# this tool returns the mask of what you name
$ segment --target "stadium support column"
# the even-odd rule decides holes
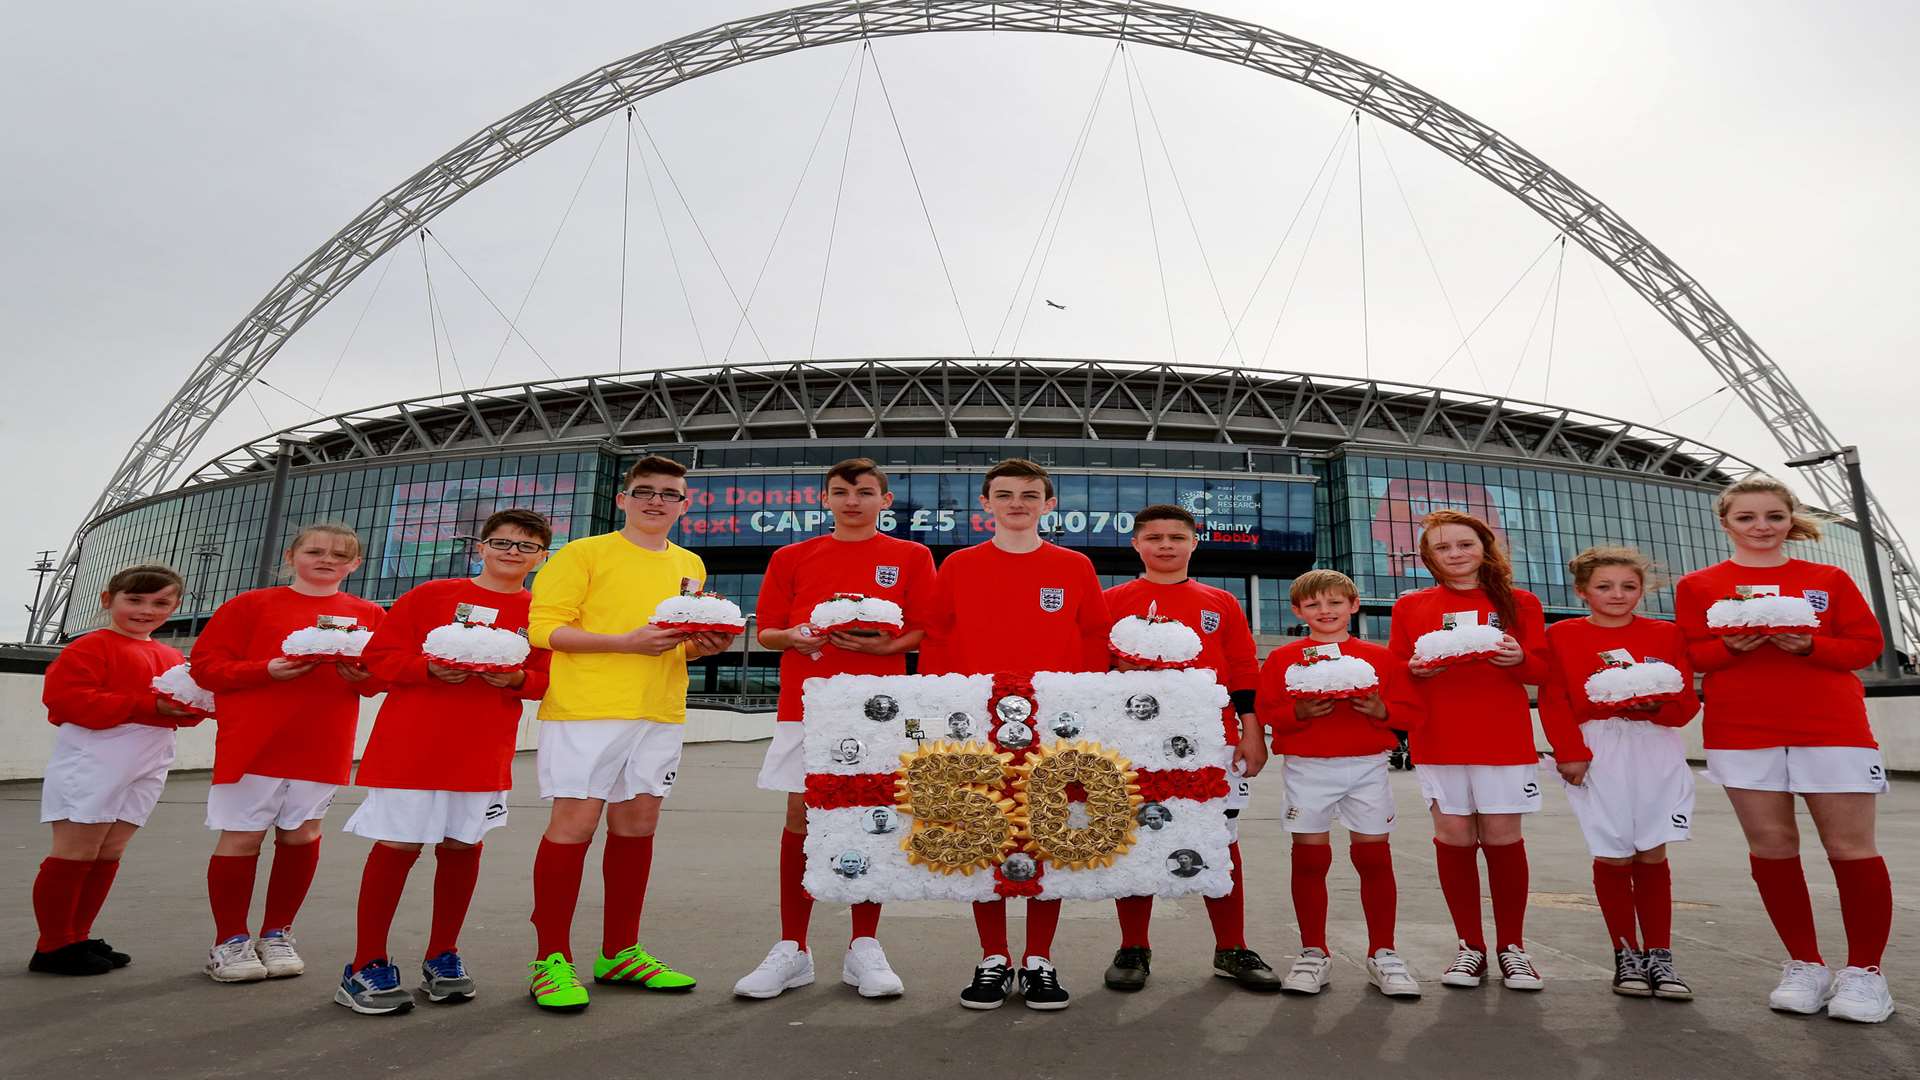
[[[257,557],[255,588],[266,588],[274,585],[280,560],[280,549],[284,532],[289,474],[296,450],[307,443],[305,439],[286,435],[280,439],[268,501],[267,517]]]

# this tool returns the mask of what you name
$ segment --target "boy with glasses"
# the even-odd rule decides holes
[[[949,556],[940,567],[928,641],[922,652],[921,672],[973,674],[1108,671],[1108,636],[1112,623],[1094,568],[1086,556],[1042,540],[1037,529],[1042,517],[1057,504],[1048,472],[1034,462],[1013,457],[991,467],[982,482],[980,505],[993,519],[992,539]],[[1060,900],[1027,899],[1027,942],[1016,982],[1029,1009],[1066,1009],[1070,1000],[1049,957],[1060,912]],[[1015,989],[1016,973],[1011,967],[1004,899],[972,905],[983,956],[960,1000],[964,1008],[997,1009]]]
[[[344,829],[374,841],[365,862],[358,901],[356,952],[335,993],[335,1002],[367,1016],[408,1011],[415,1003],[387,949],[387,939],[408,875],[426,843],[435,847],[432,927],[423,961],[421,988],[433,1003],[465,1001],[474,996],[474,985],[458,953],[457,940],[476,886],[484,834],[505,823],[516,740],[525,700],[538,700],[546,691],[550,653],[533,648],[519,670],[476,672],[436,662],[422,654],[429,633],[455,622],[526,635],[531,597],[523,582],[543,561],[553,534],[547,518],[529,509],[506,509],[487,518],[478,541],[482,566],[479,576],[428,582],[401,595],[362,654],[362,662],[388,688],[355,780],[369,791]]]
[[[618,532],[572,541],[555,554],[533,583],[531,643],[553,651],[551,679],[540,711],[541,727],[537,759],[541,798],[552,800],[551,817],[534,862],[534,922],[539,956],[530,966],[529,994],[542,1009],[584,1010],[589,1000],[572,964],[570,934],[587,852],[604,813],[609,831],[603,856],[605,903],[602,949],[592,971],[597,982],[656,990],[691,990],[696,980],[667,966],[639,946],[638,931],[661,804],[671,789],[680,758],[688,681],[687,660],[727,650],[734,635],[680,632],[647,625],[662,599],[699,589],[707,577],[701,558],[667,539],[687,507],[686,466],[651,454],[630,467],[615,501],[626,522]]]

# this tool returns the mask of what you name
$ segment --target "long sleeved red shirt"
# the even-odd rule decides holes
[[[1539,714],[1556,759],[1563,762],[1591,761],[1592,756],[1579,729],[1588,720],[1615,717],[1643,720],[1668,727],[1684,727],[1700,709],[1694,689],[1694,674],[1683,635],[1675,624],[1660,620],[1637,617],[1624,627],[1600,627],[1583,618],[1558,622],[1547,629],[1548,675],[1539,688]],[[1601,654],[1611,650],[1625,650],[1637,662],[1662,661],[1680,670],[1685,690],[1681,697],[1664,703],[1654,712],[1628,712],[1604,705],[1595,705],[1584,692],[1587,679],[1609,665]]]
[[[1350,700],[1336,700],[1329,715],[1312,720],[1300,719],[1295,712],[1296,699],[1286,687],[1286,669],[1301,661],[1307,647],[1323,644],[1302,638],[1272,650],[1262,667],[1258,695],[1258,717],[1273,733],[1273,751],[1288,756],[1323,757],[1361,756],[1394,749],[1399,742],[1393,730],[1417,730],[1421,705],[1403,661],[1378,644],[1351,637],[1337,643],[1342,654],[1366,661],[1380,678],[1379,691],[1388,708],[1386,719],[1377,721],[1359,712]]]
[[[949,555],[937,573],[934,605],[929,620],[929,643],[923,644],[920,670],[925,673],[991,674],[998,672],[1084,672],[1109,670],[1108,637],[1112,623],[1094,567],[1085,555],[1046,542],[1032,552],[1009,554],[988,541]]]
[[[1693,666],[1704,675],[1703,743],[1707,749],[1758,749],[1782,746],[1876,746],[1865,711],[1863,686],[1854,672],[1873,663],[1882,653],[1882,636],[1877,619],[1850,576],[1838,567],[1792,559],[1779,567],[1747,567],[1726,561],[1684,576],[1676,585],[1676,620],[1685,636]],[[1746,653],[1736,653],[1706,628],[1706,610],[1712,603],[1735,595],[1736,586],[1776,585],[1781,595],[1799,595],[1808,599],[1821,618],[1810,653],[1799,657],[1766,643]]]
[[[362,690],[340,678],[333,663],[320,663],[299,677],[277,682],[268,673],[268,663],[281,655],[281,642],[294,630],[315,626],[321,615],[349,617],[376,630],[384,614],[379,605],[343,592],[316,598],[283,586],[245,592],[222,605],[209,620],[191,652],[195,681],[215,695],[217,723],[213,783],[231,783],[248,773],[286,779],[338,784],[347,783]]]
[[[366,787],[460,791],[503,791],[512,788],[511,768],[524,700],[538,700],[546,691],[551,652],[532,648],[524,666],[525,680],[518,688],[496,688],[476,674],[455,685],[431,676],[421,646],[430,631],[453,622],[460,604],[494,609],[493,628],[525,633],[532,594],[525,590],[510,594],[488,590],[469,578],[429,581],[399,597],[363,653],[362,661],[388,690],[357,771],[356,784]]]
[[[1416,762],[1431,764],[1527,765],[1538,761],[1527,685],[1543,682],[1547,668],[1543,608],[1532,593],[1515,588],[1513,596],[1517,626],[1503,628],[1520,643],[1526,658],[1518,665],[1503,668],[1483,659],[1453,664],[1433,675],[1410,680],[1422,704],[1422,722],[1411,730],[1410,747]],[[1443,614],[1476,610],[1482,623],[1490,625],[1496,608],[1483,589],[1456,590],[1441,584],[1403,596],[1394,604],[1389,650],[1404,662],[1412,658],[1415,643],[1422,634],[1442,628]]]
[[[51,725],[72,724],[100,731],[127,723],[170,728],[196,725],[200,719],[159,714],[151,680],[182,661],[180,652],[157,641],[134,639],[107,627],[88,633],[66,646],[46,671],[42,697]]]
[[[1260,674],[1254,641],[1244,610],[1230,592],[1189,579],[1173,584],[1157,583],[1141,578],[1107,589],[1104,595],[1110,617],[1116,621],[1131,616],[1146,617],[1150,609],[1159,615],[1185,624],[1199,636],[1202,647],[1195,666],[1213,669],[1219,685],[1243,698],[1256,692]],[[1241,737],[1239,715],[1231,702],[1223,711],[1222,721],[1227,744],[1237,745]]]
[[[879,534],[864,541],[842,541],[828,534],[777,549],[769,560],[758,598],[757,619],[760,629],[788,629],[807,622],[815,606],[837,594],[852,593],[893,601],[902,608],[904,630],[924,629],[935,588],[936,574],[930,550],[918,543]],[[849,651],[828,645],[812,657],[792,649],[781,652],[777,721],[801,721],[803,681],[846,673],[884,675],[905,674],[907,654],[878,655]]]

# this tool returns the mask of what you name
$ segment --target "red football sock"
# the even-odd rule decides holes
[[[89,940],[92,936],[92,926],[110,891],[120,866],[119,859],[97,859],[90,864],[91,869],[81,888],[73,919],[72,929],[74,940]]]
[[[1766,859],[1750,854],[1750,868],[1765,908],[1790,958],[1809,963],[1824,964],[1817,945],[1817,933],[1801,861],[1798,855],[1783,859]]]
[[[75,913],[82,890],[92,868],[92,861],[68,860],[50,856],[42,861],[32,888],[32,903],[38,928],[37,952],[51,952],[81,939],[74,932]]]
[[[998,899],[993,901],[973,902],[972,909],[983,958],[989,956],[1010,956],[1011,951],[1008,939],[1006,910],[1004,899]]]
[[[237,937],[249,936],[248,916],[255,884],[259,854],[229,856],[215,855],[210,857],[207,873],[208,896],[216,931],[215,944]]]
[[[1121,932],[1120,948],[1150,948],[1149,931],[1154,899],[1152,895],[1116,898],[1115,905]]]
[[[1232,864],[1231,876],[1232,888],[1225,897],[1205,897],[1205,907],[1215,936],[1216,950],[1245,949],[1245,908],[1243,862],[1238,844],[1236,840],[1228,846]]]
[[[570,844],[555,842],[543,836],[537,851],[533,871],[534,902],[530,920],[535,925],[538,956],[543,959],[557,952],[571,962],[570,931],[578,900],[589,842]]]
[[[1050,958],[1051,948],[1061,913],[1061,900],[1044,900],[1030,896],[1026,902],[1027,930],[1025,948],[1021,961],[1023,965],[1028,958],[1037,957]]]
[[[1331,845],[1296,842],[1291,846],[1291,891],[1303,949],[1317,949],[1330,954],[1326,931],[1328,904],[1327,880],[1331,863]]]
[[[608,833],[603,854],[603,875],[605,894],[603,925],[603,956],[611,958],[620,951],[637,944],[640,923],[653,853],[653,836],[625,836]]]
[[[1483,953],[1486,949],[1481,920],[1479,865],[1475,847],[1448,845],[1435,838],[1436,866],[1441,888],[1453,922],[1457,937],[1468,946]]]
[[[1648,949],[1671,949],[1672,899],[1670,864],[1664,859],[1658,862],[1632,864],[1633,905],[1638,918],[1642,944]]]
[[[1614,864],[1595,858],[1592,865],[1593,879],[1596,896],[1609,937],[1609,946],[1613,951],[1624,947],[1637,952],[1639,948],[1635,931],[1635,873],[1633,864]]]
[[[1835,876],[1848,946],[1848,967],[1879,967],[1890,933],[1893,898],[1889,871],[1883,857],[1848,860],[1829,860]]]
[[[852,904],[850,913],[851,931],[850,941],[865,937],[876,937],[882,907],[880,903],[865,902]]]
[[[458,939],[476,887],[483,844],[458,849],[441,844],[435,846],[436,871],[434,880],[432,921],[425,958],[431,958],[446,952],[456,952]]]
[[[1353,842],[1350,847],[1350,858],[1360,879],[1360,896],[1369,935],[1368,956],[1382,949],[1394,950],[1397,915],[1397,884],[1394,875],[1390,842]]]
[[[805,834],[783,829],[781,835],[778,875],[779,879],[779,907],[782,939],[795,941],[803,952],[807,947],[807,932],[814,900],[804,887],[805,855],[804,850]]]
[[[357,904],[357,929],[356,952],[351,965],[356,972],[372,961],[388,959],[388,935],[410,871],[419,857],[419,851],[395,847],[376,842],[370,849],[364,866]]]
[[[275,843],[273,861],[269,876],[262,933],[287,930],[291,927],[311,886],[319,860],[321,839],[317,837],[312,842],[304,844]]]
[[[1491,895],[1498,947],[1524,949],[1524,924],[1529,888],[1529,868],[1523,839],[1510,844],[1493,846],[1481,845],[1486,858],[1489,891]]]

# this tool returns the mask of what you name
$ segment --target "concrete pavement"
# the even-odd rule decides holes
[[[1589,860],[1557,785],[1528,831],[1533,890],[1527,936],[1549,985],[1543,993],[1446,990],[1435,981],[1454,944],[1434,875],[1430,836],[1410,773],[1394,776],[1403,819],[1393,844],[1401,889],[1399,945],[1428,990],[1419,1003],[1390,1003],[1365,987],[1357,885],[1339,837],[1331,884],[1335,983],[1315,999],[1251,995],[1210,976],[1211,936],[1201,901],[1161,902],[1154,923],[1154,976],[1145,992],[1123,997],[1099,986],[1118,933],[1108,904],[1069,903],[1054,952],[1074,1007],[1046,1015],[1018,1005],[983,1015],[955,1004],[977,952],[967,911],[951,904],[892,905],[880,934],[909,990],[903,999],[867,1002],[838,982],[846,909],[820,904],[813,923],[819,984],[761,1003],[732,998],[731,983],[757,963],[777,935],[774,870],[782,797],[753,788],[764,744],[690,745],[661,830],[642,936],[650,949],[702,980],[695,993],[673,996],[593,987],[593,1007],[577,1016],[540,1015],[523,996],[532,853],[545,819],[528,754],[520,758],[509,826],[492,834],[462,949],[482,994],[462,1007],[422,1005],[403,1017],[362,1018],[330,1003],[333,984],[352,947],[355,893],[367,842],[338,832],[360,795],[348,788],[332,808],[319,874],[296,931],[309,974],[267,984],[216,986],[199,973],[211,930],[204,896],[206,774],[177,776],[133,848],[96,930],[136,957],[132,967],[98,978],[58,979],[24,971],[33,936],[29,884],[46,847],[36,783],[0,785],[0,845],[11,868],[0,888],[0,928],[17,955],[0,974],[0,1077],[341,1076],[413,1071],[436,1077],[721,1076],[731,1080],[825,1076],[1164,1076],[1202,1069],[1215,1076],[1601,1077],[1920,1076],[1920,782],[1901,779],[1880,803],[1882,849],[1893,866],[1897,909],[1888,966],[1901,1013],[1877,1028],[1771,1014],[1764,1005],[1781,953],[1751,885],[1736,824],[1720,791],[1702,779],[1693,842],[1675,848],[1676,954],[1699,999],[1689,1005],[1617,998],[1608,991],[1610,956],[1590,886]],[[1281,970],[1295,948],[1277,772],[1258,781],[1241,837],[1248,861],[1250,944]],[[428,924],[431,856],[416,866],[391,939],[411,986]],[[1809,874],[1829,962],[1845,960],[1831,877],[1804,816]],[[577,952],[592,955],[601,911],[594,855],[575,928]],[[265,857],[254,912],[265,895]]]

